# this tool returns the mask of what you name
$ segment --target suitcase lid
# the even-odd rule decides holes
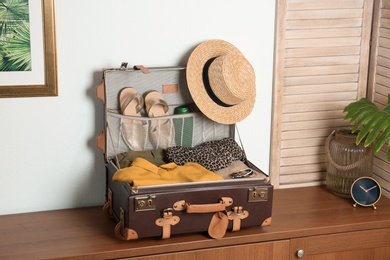
[[[160,120],[170,120],[175,127],[175,138],[174,145],[195,146],[207,141],[218,140],[227,137],[234,137],[234,130],[235,125],[226,125],[217,123],[209,119],[197,110],[192,99],[187,86],[185,67],[154,67],[146,68],[142,66],[136,66],[135,68],[127,69],[104,69],[102,82],[96,87],[96,95],[102,101],[105,106],[105,129],[97,138],[97,146],[103,151],[106,160],[112,159],[117,154],[129,151],[129,147],[124,140],[121,124],[124,120],[139,120],[139,117],[134,117],[121,115],[119,109],[119,94],[122,89],[126,87],[133,87],[142,95],[150,91],[155,90],[161,93],[164,99],[168,103],[169,109],[169,116],[159,117]],[[183,128],[186,121],[192,122],[192,140],[185,144],[181,138],[185,135]],[[175,107],[189,106],[193,112],[184,114],[174,114]],[[155,118],[149,118],[142,110],[142,122],[149,126],[157,119]],[[142,148],[145,150],[153,150],[157,148],[149,143]]]
[[[120,90],[126,87],[135,87],[139,93],[142,94],[152,90],[156,90],[163,94],[163,96],[167,103],[173,105],[178,105],[193,103],[191,96],[188,90],[185,75],[185,67],[154,67],[146,68],[142,66],[137,66],[145,69],[136,69],[132,68],[126,69],[104,69],[102,82],[97,88],[97,96],[105,104],[106,110],[117,110],[119,106],[118,102]]]

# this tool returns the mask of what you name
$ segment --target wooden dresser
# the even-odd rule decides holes
[[[352,200],[340,198],[328,192],[325,187],[312,187],[275,190],[274,197],[272,225],[268,227],[247,228],[237,232],[228,232],[223,239],[215,240],[202,233],[174,236],[166,240],[154,238],[131,241],[119,241],[114,234],[114,223],[103,215],[101,207],[82,208],[0,216],[0,259],[139,259],[245,259],[338,259],[390,259],[390,200],[383,196],[375,209],[352,206]]]

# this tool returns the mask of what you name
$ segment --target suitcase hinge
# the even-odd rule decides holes
[[[132,186],[131,190],[133,194],[138,194],[138,187],[134,186]]]

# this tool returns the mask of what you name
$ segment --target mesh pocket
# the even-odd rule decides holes
[[[107,152],[107,157],[112,157],[117,154],[131,150],[136,150],[140,151],[147,150],[153,150],[175,146],[192,147],[207,141],[218,140],[227,137],[233,137],[233,129],[232,125],[224,125],[212,121],[200,113],[191,113],[165,116],[156,118],[142,117],[126,116],[119,114],[117,110],[109,110],[107,113],[107,138],[106,142]]]

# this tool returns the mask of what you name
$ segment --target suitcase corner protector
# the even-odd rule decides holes
[[[262,222],[261,226],[263,227],[264,226],[270,226],[272,222],[272,217],[270,217],[266,219]]]

